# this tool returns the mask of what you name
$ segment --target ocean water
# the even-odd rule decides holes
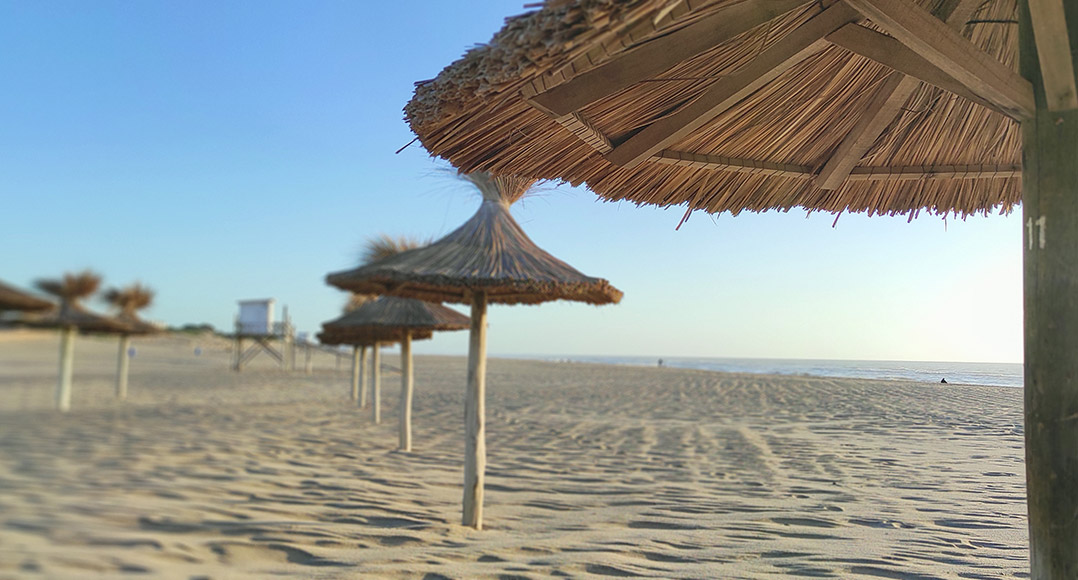
[[[904,380],[929,383],[939,383],[944,378],[948,383],[1018,387],[1023,387],[1023,365],[1016,363],[990,363],[833,360],[790,359],[662,357],[663,366],[741,373],[791,375],[827,377]],[[655,367],[660,357],[626,356],[574,356],[529,357],[552,361],[581,362]]]

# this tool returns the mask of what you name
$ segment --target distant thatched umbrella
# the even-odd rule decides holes
[[[47,300],[32,295],[0,281],[0,312],[8,310],[30,312],[47,310],[55,307],[55,304]]]
[[[467,427],[463,523],[481,530],[483,487],[485,464],[485,420],[486,312],[488,302],[508,304],[533,304],[562,299],[598,304],[617,303],[623,294],[603,279],[588,277],[542,250],[529,239],[510,214],[509,205],[524,195],[535,180],[507,177],[494,177],[481,173],[467,177],[481,190],[483,202],[474,216],[458,229],[426,247],[410,250],[353,270],[331,274],[326,278],[330,284],[359,293],[392,295],[427,300],[471,304],[471,313],[466,410]]]
[[[411,451],[411,414],[413,390],[413,366],[411,344],[417,333],[430,333],[434,331],[461,330],[469,327],[468,317],[444,306],[414,299],[390,297],[381,297],[368,302],[337,320],[323,325],[327,330],[349,328],[359,332],[370,332],[376,335],[394,336],[401,344],[402,387],[400,403],[400,450]],[[375,398],[375,417],[378,421],[378,394]]]
[[[112,288],[105,292],[104,297],[105,301],[118,310],[117,319],[127,324],[131,330],[120,334],[116,389],[116,398],[120,400],[126,399],[130,357],[128,355],[132,335],[143,335],[158,332],[158,328],[140,319],[136,311],[147,308],[152,302],[155,294],[153,290],[137,282],[122,289]]]
[[[76,331],[120,334],[131,331],[131,327],[123,321],[94,314],[86,310],[79,302],[96,292],[101,282],[101,276],[87,270],[76,274],[65,273],[61,280],[44,279],[36,281],[36,286],[44,292],[54,295],[60,299],[60,305],[55,310],[29,322],[32,326],[52,328],[59,328],[61,332],[60,357],[60,371],[56,395],[56,405],[58,410],[65,412],[70,409],[71,383],[74,349],[74,336]]]
[[[367,348],[372,347],[373,357],[371,373],[374,393],[373,418],[375,423],[380,423],[380,388],[381,382],[380,349],[382,345],[400,342],[400,333],[389,333],[362,331],[343,327],[328,329],[326,325],[342,321],[344,317],[323,324],[323,331],[316,335],[321,343],[331,345],[353,345],[353,364],[351,397],[362,408],[366,408],[368,396],[367,352]],[[413,339],[419,340],[431,338],[432,332],[421,332],[413,335]]]

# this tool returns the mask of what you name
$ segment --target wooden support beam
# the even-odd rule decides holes
[[[1024,174],[1022,184],[1024,299],[1024,410],[1025,460],[1031,580],[1078,578],[1078,482],[1078,339],[1078,263],[1078,190],[1078,110],[1055,112],[1047,109],[1047,83],[1040,82],[1043,69],[1036,55],[1036,29],[1025,2],[1019,2],[1019,48],[1020,70],[1037,90],[1037,108],[1034,118],[1022,124]],[[1078,34],[1078,18],[1067,23],[1070,34]]]
[[[72,381],[74,358],[74,343],[76,331],[75,327],[62,327],[60,331],[60,349],[59,364],[60,368],[55,398],[55,404],[58,411],[67,413],[70,409],[71,401]]]
[[[115,398],[118,400],[126,400],[128,383],[129,367],[130,358],[127,351],[129,350],[131,342],[131,337],[127,334],[120,335],[119,346]]]
[[[737,172],[770,175],[774,176],[808,178],[814,175],[812,167],[789,164],[783,164],[753,160],[701,154],[668,150],[663,150],[654,156],[650,161],[663,164]]]
[[[991,104],[968,92],[958,83],[893,39],[852,23],[828,36],[829,40],[851,51],[886,65],[899,72],[892,74],[874,96],[867,109],[823,167],[815,184],[822,189],[831,190],[838,189],[886,128],[895,120],[922,80],[990,107]],[[982,0],[953,0],[942,5],[936,15],[956,30],[960,30]],[[939,79],[927,80],[924,71],[938,72]],[[906,70],[896,61],[908,62],[912,67]],[[955,86],[941,87],[941,81]]]
[[[538,79],[524,92],[525,100],[554,117],[561,117],[617,92],[635,83],[655,76],[686,60],[694,57],[768,21],[807,3],[807,0],[746,0],[718,11],[678,30],[651,40],[575,77],[570,81],[545,89],[550,79]]]
[[[487,299],[483,292],[477,292],[472,296],[465,410],[466,436],[462,525],[482,530],[484,489],[486,460],[485,437],[485,399]]]
[[[352,401],[359,401],[360,378],[361,372],[360,356],[361,356],[360,346],[356,345],[353,346],[352,361],[351,396]]]
[[[567,115],[555,118],[555,121],[567,129],[598,152],[605,154],[612,151],[613,147],[608,137],[595,128],[592,124],[578,113],[573,112]]]
[[[410,452],[412,447],[412,434],[411,430],[412,408],[414,387],[413,370],[412,341],[411,331],[406,331],[401,342],[401,368],[402,387],[399,405],[399,450],[403,452]]]
[[[1016,164],[979,164],[969,165],[910,166],[892,167],[855,167],[847,178],[851,181],[912,180],[937,179],[974,179],[1019,177],[1022,172],[1021,166]],[[687,167],[795,178],[810,178],[815,176],[812,167],[806,166],[692,153],[668,150],[664,150],[651,159],[652,162]]]
[[[375,424],[380,424],[381,420],[380,406],[381,400],[381,373],[380,344],[376,342],[373,346],[372,357],[372,419]]]
[[[1060,111],[1078,108],[1078,93],[1076,89],[1074,66],[1070,46],[1066,17],[1062,0],[1028,0],[1033,30],[1048,111]]]
[[[616,147],[604,157],[610,162],[627,168],[631,168],[687,136],[802,61],[827,47],[829,43],[823,38],[846,24],[859,20],[859,14],[844,3],[839,3],[820,13],[759,54],[753,61],[738,71],[716,82],[697,99],[685,105],[669,116],[658,120]]]
[[[943,179],[992,179],[1018,177],[1022,175],[1021,165],[1015,164],[999,164],[997,165],[951,165],[929,166],[875,167],[859,167],[853,169],[848,179],[850,181],[880,181]]]
[[[976,93],[894,38],[859,25],[850,24],[829,35],[827,40],[838,46],[888,67],[903,74],[917,79],[977,103],[1007,116],[1011,116],[1010,112]],[[912,95],[915,84],[907,96]]]
[[[361,408],[365,408],[368,403],[368,374],[367,369],[368,363],[367,346],[360,346],[360,391],[358,401],[358,406]]]
[[[1032,87],[1029,82],[972,44],[951,28],[911,0],[846,0],[846,4],[852,6],[906,46],[965,86],[972,92],[993,103],[1016,119],[1026,119],[1032,115],[1034,108]]]

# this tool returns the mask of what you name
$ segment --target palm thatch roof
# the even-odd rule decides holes
[[[667,207],[681,204],[711,213],[792,209],[915,215],[919,212],[969,214],[1010,209],[1020,201],[1021,141],[1017,120],[1031,115],[1033,99],[1029,83],[1017,75],[1017,0],[549,0],[538,10],[509,20],[488,44],[475,48],[431,80],[420,83],[405,110],[407,120],[425,147],[466,172],[477,170],[583,183],[603,198]]]
[[[55,304],[47,300],[35,296],[0,281],[0,311],[10,310],[23,311],[40,311],[55,308]]]
[[[65,303],[49,312],[30,318],[25,321],[27,325],[40,328],[75,328],[83,332],[113,334],[136,334],[140,331],[129,323],[118,318],[104,316],[88,311],[81,304],[73,303]]]
[[[319,334],[319,341],[329,344],[371,344],[375,342],[398,342],[404,338],[405,333],[411,332],[413,338],[430,338],[433,331],[469,329],[469,317],[444,306],[414,299],[388,297],[384,296],[368,302],[335,320],[323,323],[323,332]]]
[[[357,329],[346,331],[333,331],[323,330],[315,335],[321,344],[334,345],[372,346],[377,343],[386,344],[400,342],[403,338],[403,332],[399,331],[373,330],[364,330]],[[426,340],[432,338],[433,331],[413,331],[412,340]]]
[[[535,180],[472,175],[483,195],[483,201],[476,214],[456,230],[425,247],[412,249],[352,270],[334,273],[326,277],[329,284],[361,294],[384,294],[437,302],[470,303],[473,293],[484,292],[491,303],[533,304],[562,299],[598,304],[617,303],[623,294],[606,280],[587,276],[542,250],[531,241],[510,214],[509,205],[524,195]]]
[[[149,306],[153,301],[155,293],[152,289],[137,282],[123,288],[111,288],[104,293],[103,299],[119,311],[116,317],[132,329],[126,334],[134,334],[142,335],[160,332],[160,328],[143,320],[138,316],[137,312]]]

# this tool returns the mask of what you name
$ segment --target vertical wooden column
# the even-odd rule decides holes
[[[400,419],[399,430],[399,447],[401,451],[411,452],[411,419],[413,392],[413,361],[411,349],[412,343],[410,331],[406,331],[401,344],[401,360],[402,388],[399,406]]]
[[[117,376],[115,396],[119,400],[125,400],[127,396],[128,375],[130,359],[127,352],[130,348],[131,340],[131,336],[123,333],[120,337],[119,346]]]
[[[380,360],[380,344],[375,342],[373,346],[372,361],[372,408],[373,420],[375,424],[379,424],[381,420],[380,409],[380,386],[381,382],[380,369],[381,365]]]
[[[478,530],[482,529],[483,503],[486,457],[485,446],[485,395],[487,306],[485,293],[475,293],[472,297],[466,396],[465,405],[466,439],[462,524]]]
[[[367,353],[367,346],[360,346],[360,391],[358,404],[360,408],[365,408],[368,403],[368,383],[367,362],[368,358]]]
[[[1035,118],[1022,123],[1023,143],[1023,220],[1025,339],[1025,427],[1027,486],[1032,580],[1078,578],[1078,111],[1051,112],[1047,109],[1027,3],[1020,2],[1020,71],[1033,84],[1036,100]],[[1078,14],[1071,13],[1068,28],[1071,40],[1078,35]]]
[[[70,326],[61,328],[60,335],[60,356],[59,361],[60,367],[56,395],[56,406],[59,411],[66,412],[70,410],[73,367],[75,328]]]
[[[351,399],[354,401],[358,401],[359,397],[359,388],[361,368],[360,367],[360,347],[354,344],[353,349],[352,371],[351,394]]]
[[[235,337],[234,348],[234,357],[233,370],[239,372],[241,369],[243,350],[243,339],[241,335],[237,333]]]

